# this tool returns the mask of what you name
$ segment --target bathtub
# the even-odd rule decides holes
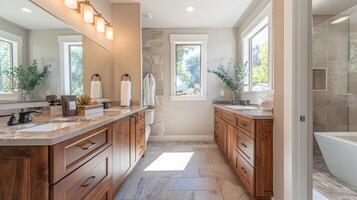
[[[322,152],[325,161],[330,172],[336,177],[347,184],[355,190],[357,190],[357,132],[315,132],[314,134],[316,138],[318,144]]]

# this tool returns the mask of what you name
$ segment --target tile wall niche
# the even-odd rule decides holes
[[[164,60],[163,62],[164,54],[164,50],[165,40],[163,31],[149,30],[143,29],[142,35],[143,49],[143,75],[144,77],[149,73],[153,74],[156,82],[156,96],[155,101],[156,99],[154,110],[155,108],[155,118],[154,123],[152,126],[152,135],[164,135],[164,129],[163,108],[162,101],[164,94]]]

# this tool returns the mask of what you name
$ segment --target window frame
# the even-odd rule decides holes
[[[171,52],[170,50],[171,58],[171,101],[207,101],[207,52],[208,34],[170,34]],[[176,93],[176,45],[201,45],[201,67],[201,95],[189,95],[177,96]]]
[[[60,77],[59,81],[60,89],[59,93],[62,94],[67,95],[71,95],[71,74],[69,60],[69,47],[75,45],[79,45],[83,46],[83,39],[81,35],[62,35],[57,37],[57,39],[60,46]]]
[[[262,93],[269,92],[274,90],[274,83],[273,70],[274,72],[273,64],[273,60],[272,53],[273,49],[272,44],[272,6],[270,2],[263,10],[244,30],[241,35],[242,55],[242,63],[248,63],[248,72],[247,82],[246,82],[248,86],[244,88],[243,93]],[[251,53],[252,49],[251,42],[252,38],[258,34],[266,28],[268,26],[268,48],[269,56],[268,54],[269,64],[269,89],[265,90],[257,91],[253,91],[252,76],[252,55]]]
[[[16,66],[22,65],[22,48],[23,38],[20,36],[0,29],[0,40],[10,43],[11,43],[12,47],[11,52],[12,50],[12,63],[13,67]],[[14,77],[12,77],[12,90],[8,92],[0,92],[0,96],[2,99],[11,100],[17,100],[19,95],[19,93],[16,87]]]

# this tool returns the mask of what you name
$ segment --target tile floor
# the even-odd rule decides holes
[[[115,197],[115,200],[249,200],[248,196],[244,191],[242,184],[236,176],[220,152],[216,144],[212,142],[150,142],[145,157],[141,159],[136,168],[124,184],[122,188]]]
[[[352,190],[341,181],[332,175],[329,171],[322,156],[314,156],[313,171],[313,185],[314,191],[313,196],[313,200],[357,200],[357,192]]]

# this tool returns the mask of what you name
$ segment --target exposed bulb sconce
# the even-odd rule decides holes
[[[95,17],[95,24],[97,32],[104,33],[105,31],[105,26],[106,22],[105,21],[102,17],[98,16],[100,17]]]
[[[106,29],[106,39],[111,40],[113,40],[113,28],[111,26],[107,26]]]
[[[65,6],[71,9],[77,9],[78,8],[78,4],[77,0],[65,0],[64,2]]]
[[[83,19],[84,22],[92,24],[94,21],[94,11],[93,7],[90,4],[84,3],[82,5],[81,3],[81,8]]]

